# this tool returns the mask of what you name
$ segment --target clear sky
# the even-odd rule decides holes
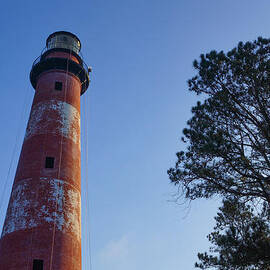
[[[1,92],[0,114],[2,125],[0,136],[0,225],[1,229],[34,92],[28,80],[32,63],[44,47],[47,35],[60,30],[71,31],[81,39],[84,59],[93,68],[92,82],[88,91],[82,96],[83,202],[83,270],[90,270],[90,255],[89,234],[91,234],[91,257],[93,270],[136,270],[140,269],[157,270],[193,270],[197,252],[206,250],[209,246],[206,237],[214,225],[213,219],[219,200],[203,200],[192,203],[189,211],[187,205],[179,206],[171,201],[177,189],[169,183],[166,170],[175,163],[175,152],[184,148],[180,141],[181,132],[190,116],[190,110],[198,98],[187,90],[186,82],[194,73],[191,62],[202,53],[215,49],[228,51],[240,41],[255,40],[258,36],[269,37],[270,29],[270,0],[233,0],[125,0],[39,1],[27,0],[22,1],[4,1],[1,5],[0,27],[1,31]],[[88,202],[91,207],[86,211]]]

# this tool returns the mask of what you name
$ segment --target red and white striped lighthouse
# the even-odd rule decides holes
[[[46,44],[46,50],[34,63],[30,75],[31,83],[36,90],[27,127],[5,220],[0,241],[0,270],[81,270],[81,160],[80,137],[80,96],[87,90],[89,83],[88,69],[84,64],[79,54],[81,46],[80,40],[72,33],[61,31],[51,34],[48,38]]]

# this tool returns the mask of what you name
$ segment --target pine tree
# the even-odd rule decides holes
[[[207,237],[213,246],[208,253],[198,253],[199,261],[195,266],[202,269],[235,270],[270,270],[270,227],[269,220],[270,198],[270,39],[259,38],[253,42],[239,43],[237,47],[227,53],[212,51],[207,54],[202,54],[199,61],[195,60],[193,64],[197,74],[188,81],[189,90],[203,96],[205,100],[192,108],[192,116],[183,132],[182,140],[186,145],[186,149],[177,153],[177,161],[174,167],[167,171],[171,182],[175,184],[183,197],[190,200],[220,196],[223,200],[223,204],[216,217],[216,226],[213,232]],[[252,207],[255,202],[256,208]]]
[[[208,235],[208,239],[211,243],[210,253],[199,253],[198,256],[200,262],[195,264],[195,267],[202,269],[235,270],[270,270],[270,231],[269,208],[266,202],[260,210],[252,204],[247,204],[240,202],[238,198],[231,198],[223,201],[223,205],[219,209],[217,216],[215,217],[216,225],[213,232]]]
[[[203,197],[208,198],[214,195],[218,194],[224,197],[232,195],[247,199],[260,198],[270,203],[270,77],[270,39],[259,38],[255,41],[244,43],[240,42],[237,47],[227,53],[213,51],[200,57],[200,61],[194,61],[194,67],[198,74],[188,81],[189,90],[207,97],[203,103],[199,102],[192,109],[193,116],[187,123],[187,127],[183,131],[182,139],[187,145],[186,151],[177,152],[177,161],[175,167],[167,171],[172,182],[180,187],[185,197],[192,200]]]

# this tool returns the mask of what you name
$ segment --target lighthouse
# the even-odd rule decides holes
[[[88,69],[80,56],[81,43],[78,37],[69,32],[61,31],[52,34],[47,38],[46,49],[34,62],[30,74],[30,80],[35,92],[30,114],[22,147],[15,177],[0,240],[0,270],[81,270],[81,155],[80,132],[80,98],[89,86],[89,80]]]

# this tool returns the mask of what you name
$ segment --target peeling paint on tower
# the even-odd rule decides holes
[[[40,134],[50,133],[55,134],[59,134],[74,141],[75,143],[80,145],[80,134],[78,134],[78,130],[80,130],[80,114],[76,108],[68,103],[57,100],[49,100],[51,101],[41,102],[36,104],[32,109],[29,122],[26,130],[25,139],[26,140],[32,136]]]
[[[2,234],[2,237],[7,234],[21,230],[28,230],[44,224],[46,222],[51,230],[56,226],[59,231],[73,233],[79,241],[81,237],[80,217],[81,213],[80,204],[81,200],[79,191],[71,188],[63,181],[58,179],[44,180],[40,180],[40,189],[48,191],[40,200],[36,200],[36,193],[30,188],[33,184],[31,180],[27,179],[27,180],[19,182],[13,190],[11,197],[10,203]]]

